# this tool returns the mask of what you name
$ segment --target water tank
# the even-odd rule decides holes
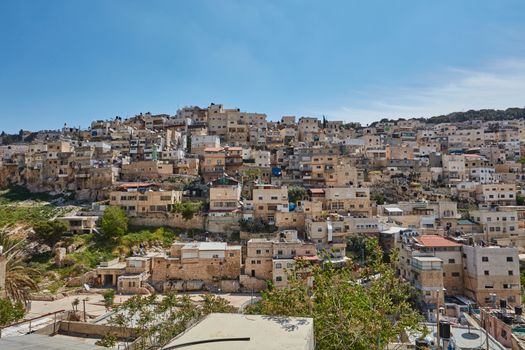
[[[449,323],[445,321],[440,321],[439,332],[440,338],[446,339],[450,339],[450,333],[451,335],[450,327],[450,323]]]
[[[500,308],[502,309],[506,309],[507,305],[507,300],[505,299],[500,299]]]
[[[416,350],[425,350],[430,348],[428,341],[424,339],[417,339],[415,342],[415,346]]]
[[[523,314],[523,310],[522,306],[515,306],[515,315],[521,315]]]

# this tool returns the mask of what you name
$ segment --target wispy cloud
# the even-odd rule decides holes
[[[427,117],[472,109],[483,109],[488,108],[503,109],[511,107],[525,107],[525,60],[514,59],[495,62],[480,70],[471,70],[456,68],[449,68],[432,77],[427,77],[425,82],[417,86],[387,86],[363,92],[358,98],[352,97],[342,106],[333,110],[322,113],[337,119],[367,123],[383,118],[414,117]]]

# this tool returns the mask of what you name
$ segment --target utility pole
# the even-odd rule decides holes
[[[83,314],[84,322],[86,322],[86,301],[90,299],[87,297],[83,299],[82,298],[83,304]]]

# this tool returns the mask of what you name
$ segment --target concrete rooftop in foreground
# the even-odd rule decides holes
[[[272,316],[231,314],[211,314],[203,320],[183,334],[175,338],[162,349],[177,345],[198,341],[216,339],[249,337],[250,341],[229,341],[199,344],[184,347],[190,350],[206,350],[210,349],[219,350],[292,350],[311,350],[315,349],[313,322],[311,318],[280,317]]]

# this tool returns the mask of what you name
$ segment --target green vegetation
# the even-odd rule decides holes
[[[144,229],[127,233],[114,239],[107,239],[94,234],[86,234],[73,236],[63,239],[63,246],[75,245],[77,249],[74,253],[67,254],[60,266],[55,265],[52,252],[48,252],[38,255],[32,256],[28,262],[28,266],[34,270],[40,272],[40,275],[36,277],[36,281],[41,284],[46,280],[45,289],[52,293],[55,293],[64,287],[68,278],[79,276],[86,272],[90,271],[102,262],[110,260],[120,256],[128,256],[131,252],[133,248],[137,248],[140,244],[153,245],[161,245],[168,248],[174,241],[178,240],[179,234],[175,231],[159,228],[154,230]]]
[[[299,201],[306,197],[307,192],[305,188],[303,186],[299,186],[293,185],[295,186],[290,186],[288,189],[288,196],[289,202],[297,203],[297,201]]]
[[[60,210],[50,205],[38,203],[29,205],[25,205],[20,203],[21,204],[0,204],[0,227],[9,226],[13,226],[19,224],[26,224],[30,225],[49,220],[60,212]]]
[[[20,320],[24,317],[25,313],[25,307],[23,303],[19,302],[14,303],[10,300],[6,298],[0,298],[0,327],[5,326],[11,324]]]
[[[56,243],[60,240],[67,229],[67,226],[63,222],[55,221],[46,221],[42,222],[39,222],[34,225],[33,228],[38,239],[43,242],[53,247],[55,243]]]
[[[464,112],[456,112],[445,115],[435,116],[428,118],[414,118],[417,120],[423,121],[427,123],[435,124],[444,123],[460,123],[471,120],[493,121],[495,122],[504,120],[525,119],[525,108],[509,108],[505,110],[484,109],[480,110],[471,110]],[[397,122],[394,119],[390,120],[385,118],[379,121],[382,122]],[[375,126],[378,122],[373,122],[370,126]],[[406,120],[401,118],[397,120]]]
[[[115,294],[115,290],[113,289],[107,289],[103,294],[104,304],[107,310],[108,310],[113,307],[114,303]]]
[[[152,295],[145,297],[138,295],[127,300],[118,307],[116,315],[110,319],[109,324],[115,327],[124,327],[137,328],[141,338],[136,349],[159,348],[165,345],[173,338],[187,329],[210,313],[229,313],[237,311],[228,301],[222,298],[211,295],[204,295],[202,303],[196,303],[187,295],[181,296],[174,293],[169,293],[159,302],[156,295]],[[98,344],[110,347],[114,340],[111,333]]]
[[[253,233],[269,233],[274,232],[278,229],[273,225],[271,225],[267,222],[261,218],[258,218],[254,219],[241,219],[240,221],[240,225],[241,231],[243,231]]]
[[[520,206],[525,205],[525,197],[520,193],[522,192],[517,192],[516,195],[516,204]]]
[[[39,201],[48,202],[55,199],[60,198],[56,196],[53,196],[46,192],[41,192],[33,193],[29,191],[26,187],[20,186],[11,186],[1,191],[0,192],[0,203],[5,202],[16,202],[30,200],[35,201]]]
[[[194,202],[190,201],[187,201],[183,202],[176,202],[174,206],[173,207],[173,212],[182,214],[183,219],[186,220],[191,220],[194,216],[200,212],[203,206],[203,203],[199,201]]]
[[[282,288],[272,288],[262,293],[262,298],[258,303],[248,307],[247,313],[257,314],[305,317],[313,317],[317,349],[327,350],[344,348],[357,350],[382,349],[390,342],[396,340],[398,336],[407,330],[422,330],[419,324],[421,317],[412,306],[410,301],[415,295],[413,289],[407,283],[401,282],[396,275],[394,265],[384,263],[381,250],[375,240],[367,245],[373,246],[373,253],[367,257],[368,265],[359,272],[355,271],[354,266],[338,268],[327,262],[323,267],[297,263],[288,276],[289,286]],[[310,288],[302,276],[308,275],[313,276],[314,286]],[[366,284],[362,281],[366,277]]]
[[[122,236],[127,232],[128,226],[128,220],[126,214],[122,208],[115,206],[111,206],[106,209],[100,221],[100,226],[104,235],[108,238],[115,239]]]
[[[381,205],[385,204],[385,199],[383,194],[378,192],[373,192],[375,193],[372,193],[371,199],[376,202],[377,205]]]
[[[39,271],[26,265],[24,261],[23,249],[24,241],[14,239],[10,237],[4,232],[0,232],[0,245],[3,246],[6,252],[6,256],[5,291],[8,299],[16,303],[25,303],[28,301],[30,293],[38,290],[38,286],[34,279],[39,275]]]

